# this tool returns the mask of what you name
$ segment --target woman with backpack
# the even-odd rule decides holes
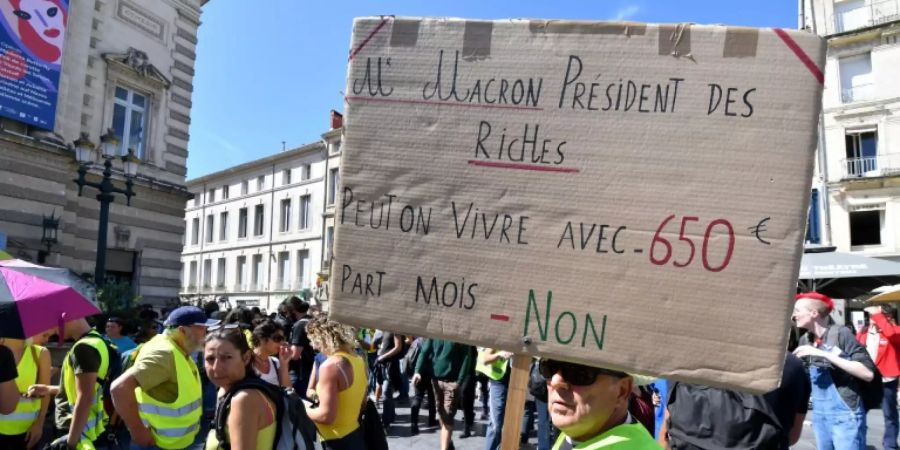
[[[266,320],[254,328],[251,338],[253,347],[253,370],[263,380],[275,385],[287,388],[292,386],[289,375],[288,368],[291,352],[289,347],[285,343],[285,334],[282,328],[274,322]]]
[[[276,420],[277,406],[261,389],[246,388],[226,397],[228,393],[249,379],[257,378],[252,366],[253,354],[248,345],[246,337],[240,329],[223,327],[212,332],[207,336],[204,351],[204,366],[209,378],[220,390],[219,397],[230,404],[217,406],[215,424],[225,423],[224,432],[211,431],[207,439],[205,450],[229,449],[234,450],[265,450],[274,448],[276,436]]]
[[[307,326],[307,333],[313,346],[328,357],[319,369],[318,378],[315,389],[319,404],[307,411],[309,418],[315,423],[326,450],[366,450],[366,445],[362,429],[359,422],[360,412],[366,398],[367,387],[366,362],[355,350],[356,344],[356,333],[352,327],[328,320],[327,315],[319,314],[311,319]]]

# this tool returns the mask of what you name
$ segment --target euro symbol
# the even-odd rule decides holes
[[[766,224],[771,218],[767,217],[762,220],[755,226],[748,227],[750,234],[755,235],[758,240],[763,243],[767,245],[771,245],[771,242],[764,240],[760,233],[767,231]]]

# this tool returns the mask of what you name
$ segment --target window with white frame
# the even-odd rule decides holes
[[[226,264],[226,259],[223,257],[218,258],[217,262],[216,283],[216,287],[220,288],[225,286]]]
[[[309,273],[310,269],[309,252],[308,250],[299,250],[297,253],[297,282],[296,289],[301,289],[306,288],[310,277]]]
[[[847,170],[847,176],[853,177],[857,177],[878,175],[878,157],[877,153],[878,141],[877,131],[874,127],[870,129],[859,129],[845,132],[845,150]]]
[[[257,191],[261,191],[264,190],[265,186],[265,177],[266,176],[262,175],[257,178]]]
[[[280,221],[279,232],[286,232],[290,230],[291,208],[291,198],[281,200],[280,206]]]
[[[329,178],[328,183],[329,183],[328,190],[328,205],[334,204],[336,197],[337,191],[337,187],[339,180],[339,168],[331,169]]]
[[[871,53],[867,52],[863,54],[839,58],[839,67],[841,83],[841,99],[843,103],[849,103],[873,99],[875,93],[872,69]]]
[[[200,229],[199,219],[200,218],[196,217],[192,219],[191,234],[191,245],[195,245],[199,244],[200,235],[199,237]]]
[[[850,206],[849,211],[850,233],[851,247],[878,246],[883,245],[884,241],[885,225],[885,202]]]
[[[291,289],[290,282],[290,253],[286,251],[279,252],[277,257],[278,265],[277,273],[278,287],[283,290]]]
[[[189,264],[189,273],[188,278],[186,281],[187,286],[191,288],[196,287],[197,277],[197,267],[198,269],[197,261],[191,261]]]
[[[247,238],[248,216],[248,208],[244,207],[239,209],[238,237],[239,238]]]
[[[308,230],[311,226],[311,195],[304,195],[300,197],[299,212],[299,230]]]
[[[214,214],[210,214],[206,216],[206,243],[212,243],[214,239]]]
[[[329,226],[326,231],[326,243],[325,241],[326,250],[325,248],[326,254],[325,260],[327,264],[331,260],[332,256],[333,243],[334,231],[334,227]]]
[[[303,180],[307,180],[311,178],[311,164],[307,163],[302,166],[301,175],[301,179]]]
[[[222,198],[223,200],[227,200],[229,197],[229,185],[223,185],[222,188]]]
[[[227,239],[228,231],[228,212],[226,211],[220,213],[219,234],[219,241],[224,241]]]
[[[248,279],[247,274],[247,260],[246,256],[238,256],[236,260],[236,290],[243,291],[247,291],[247,283]]]
[[[263,290],[265,287],[264,280],[263,259],[263,255],[257,254],[253,255],[252,264],[252,286],[257,290]]]
[[[289,169],[284,169],[282,172],[282,185],[287,185],[291,184],[291,169],[287,168]]]
[[[126,155],[129,148],[133,148],[136,156],[141,159],[145,159],[145,142],[149,104],[149,96],[121,86],[115,86],[112,123],[112,128],[120,140],[118,151],[120,155]]]
[[[245,180],[244,179],[241,183],[241,195],[247,195],[249,191],[249,181]]]
[[[264,233],[264,205],[260,204],[255,205],[255,210],[254,231],[254,236],[262,236]]]
[[[211,188],[213,189],[209,189],[207,195],[207,203],[214,203],[215,201],[215,188]]]
[[[203,288],[207,288],[211,286],[212,274],[212,259],[205,259],[203,262]]]
[[[834,10],[835,32],[839,33],[856,29],[870,25],[871,21],[870,9],[865,4],[865,0],[843,0],[834,2]]]

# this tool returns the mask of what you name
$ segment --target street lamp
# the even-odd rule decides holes
[[[133,150],[129,149],[128,154],[121,158],[126,179],[124,190],[116,187],[112,182],[112,161],[116,155],[119,140],[112,129],[108,129],[106,134],[102,135],[100,145],[96,147],[90,140],[87,133],[82,133],[78,140],[73,143],[76,159],[79,164],[78,173],[78,178],[74,180],[78,186],[78,195],[81,196],[84,186],[93,187],[99,192],[96,197],[100,204],[99,223],[95,272],[94,279],[96,284],[99,288],[104,284],[105,274],[109,205],[114,201],[116,193],[125,195],[128,207],[132,196],[136,195],[133,189],[133,177],[136,176],[139,160],[134,154]],[[88,170],[95,161],[98,149],[104,161],[103,179],[99,182],[87,181],[86,177]]]

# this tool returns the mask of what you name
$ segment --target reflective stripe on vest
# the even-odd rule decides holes
[[[180,438],[189,434],[195,435],[199,430],[199,423],[188,427],[180,428],[164,428],[166,429],[154,428],[152,430],[154,435],[163,436],[169,438]],[[150,427],[150,424],[144,421],[144,425]]]
[[[76,347],[80,345],[88,345],[96,350],[100,356],[100,364],[97,374],[98,379],[105,379],[108,374],[109,364],[109,355],[106,344],[98,333],[93,330],[77,341],[72,347],[64,360],[61,379],[67,402],[73,411],[77,400],[76,383],[76,377],[70,361]],[[86,425],[79,442],[80,446],[88,445],[93,441],[97,440],[105,430],[105,424],[108,420],[103,404],[102,388],[99,382],[94,384],[92,400]],[[86,441],[87,444],[80,444]]]
[[[135,391],[135,396],[138,403],[138,411],[142,421],[151,430],[156,446],[165,449],[182,449],[191,445],[199,429],[202,413],[202,393],[198,369],[192,358],[184,354],[167,335],[159,335],[143,345],[138,361],[145,355],[162,351],[170,352],[174,362],[178,394],[176,400],[170,403],[159,402],[139,387]]]
[[[149,414],[153,414],[170,417],[180,417],[190,413],[194,410],[201,407],[201,401],[199,400],[178,408],[173,408],[145,403],[139,405],[139,411]]]
[[[15,409],[11,414],[5,415],[0,414],[0,435],[19,435],[27,432],[38,417],[41,404],[40,399],[20,397]],[[23,349],[23,355],[17,366],[18,375],[15,380],[17,388],[20,394],[25,395],[29,386],[37,383],[38,363],[35,359],[35,354],[39,354],[42,348],[25,345]]]
[[[476,371],[485,375],[492,380],[496,381],[500,381],[505,375],[508,367],[507,360],[499,357],[489,364],[485,363],[484,359],[487,354],[487,350],[478,351],[478,355],[475,368]]]

